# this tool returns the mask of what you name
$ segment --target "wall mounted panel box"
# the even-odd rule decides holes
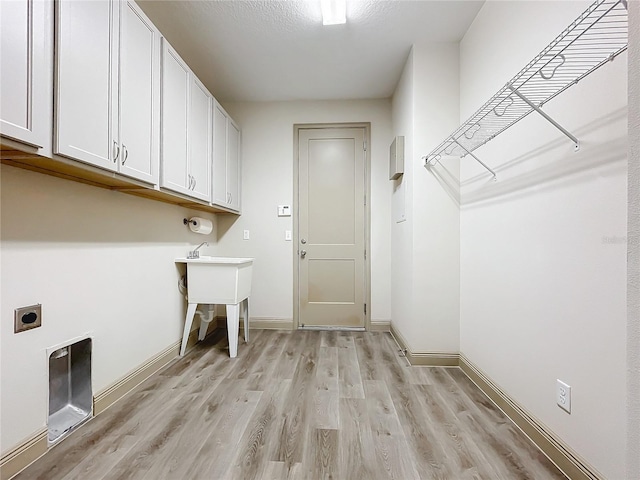
[[[404,136],[396,136],[390,146],[390,156],[389,179],[392,180],[398,179],[403,173],[404,169]]]
[[[49,366],[49,392],[48,439],[49,444],[56,443],[82,423],[90,418],[93,412],[91,371],[92,341],[89,337],[51,351],[48,358]]]

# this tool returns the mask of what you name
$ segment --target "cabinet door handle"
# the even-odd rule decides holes
[[[196,184],[197,182],[195,177],[192,177],[193,182],[192,189],[193,190],[195,190],[196,186]]]
[[[115,154],[113,160],[113,161],[115,164],[119,156],[120,150],[120,148],[117,142],[114,140],[113,142],[115,150]]]
[[[188,175],[188,190],[191,190],[193,181],[193,177],[189,174]]]
[[[124,156],[123,160],[122,161],[122,165],[125,165],[126,162],[128,157],[128,151],[125,145],[123,143],[122,148]]]

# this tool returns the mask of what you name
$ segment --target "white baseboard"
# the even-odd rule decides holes
[[[409,362],[413,366],[432,366],[455,367],[459,366],[459,354],[456,352],[417,352],[410,350],[406,341],[393,325],[391,322],[390,327],[390,332]]]
[[[289,318],[271,317],[250,317],[250,329],[257,329],[280,330],[294,330],[294,324],[293,319]],[[377,320],[375,321],[371,321],[370,331],[389,332],[391,325],[391,320]],[[226,317],[218,316],[219,327],[224,328],[226,327]],[[240,330],[244,329],[243,321],[240,318]]]
[[[293,330],[293,319],[289,318],[267,317],[251,317],[249,321],[249,329],[287,330]],[[241,320],[240,325],[241,330],[245,329]],[[226,318],[224,324],[226,326]]]
[[[390,332],[391,330],[391,321],[389,320],[371,320],[370,325],[370,331],[375,332]]]

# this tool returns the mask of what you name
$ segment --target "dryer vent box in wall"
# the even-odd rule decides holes
[[[90,418],[93,413],[93,399],[91,375],[92,338],[84,338],[51,351],[49,355],[49,412],[47,424],[48,430],[48,441],[50,445],[60,440],[82,423]]]
[[[392,180],[398,179],[403,173],[404,169],[404,136],[396,136],[390,146],[390,156],[389,179]]]

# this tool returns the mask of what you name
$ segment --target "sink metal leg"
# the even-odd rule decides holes
[[[231,358],[235,358],[237,355],[238,340],[239,332],[239,316],[240,304],[232,304],[226,306],[227,310],[227,323],[228,333],[229,353]]]
[[[188,306],[185,319],[185,323],[181,345],[180,352],[180,357],[184,356],[186,349],[190,333],[197,307],[198,303],[189,303]]]

